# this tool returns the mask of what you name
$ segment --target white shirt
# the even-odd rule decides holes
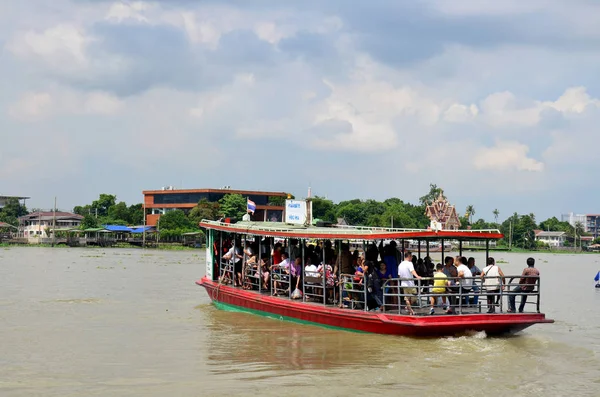
[[[317,271],[317,266],[316,266],[312,264],[305,267],[305,272],[306,276],[311,277],[319,277],[319,275]]]
[[[290,265],[290,261],[289,258],[287,258],[281,261],[277,266],[282,267],[280,268],[288,269]]]
[[[407,278],[411,280],[405,280],[401,281],[401,286],[406,287],[414,287],[413,275],[414,267],[412,262],[404,260],[398,267],[398,274],[399,278]]]
[[[500,277],[498,267],[495,265],[491,265],[486,267],[481,271],[484,275],[484,280],[483,284],[487,290],[498,290],[500,287]]]
[[[468,267],[469,266],[463,265],[465,264],[460,264],[457,268],[457,272],[459,273],[463,272],[465,278],[469,278],[472,277],[472,273]],[[463,279],[462,281],[461,279],[463,289],[469,290],[472,288],[473,280],[471,279]]]

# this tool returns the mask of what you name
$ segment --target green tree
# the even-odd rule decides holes
[[[270,205],[277,206],[284,206],[285,204],[286,197],[278,196],[269,196],[268,198],[268,202]]]
[[[475,209],[473,205],[468,205],[466,209],[466,212],[468,215],[469,224],[472,224],[472,220],[474,215],[476,214]]]
[[[6,203],[4,207],[0,211],[0,221],[10,224],[14,226],[18,226],[18,218],[28,214],[26,206],[21,204],[19,200],[15,198],[9,198]]]
[[[331,222],[335,221],[336,206],[332,201],[322,197],[316,196],[312,198],[312,219],[319,219],[324,221]]]
[[[197,229],[191,222],[182,210],[174,210],[173,211],[169,211],[165,214],[160,216],[158,226],[161,232],[165,230],[182,230],[189,231]]]
[[[220,210],[220,206],[218,202],[211,202],[204,198],[198,202],[198,204],[189,212],[188,217],[194,225],[198,225],[202,219],[213,220],[219,219],[221,213]]]
[[[104,193],[99,195],[99,199],[94,201],[91,206],[93,214],[97,209],[97,215],[100,217],[107,216],[110,208],[116,204],[116,195],[104,194]]]
[[[114,224],[119,221],[125,224],[129,223],[130,219],[130,212],[125,202],[120,202],[114,205],[113,205],[108,208],[108,217],[107,221],[110,221],[110,223]]]
[[[494,209],[493,211],[494,219],[495,217],[495,221],[496,225],[498,223],[499,211],[498,209]]]
[[[99,226],[98,221],[95,216],[96,215],[86,214],[83,219],[80,226],[81,229],[97,228]]]
[[[225,194],[219,201],[221,211],[225,217],[234,217],[240,219],[247,213],[247,199],[239,194]]]
[[[140,202],[139,204],[130,205],[128,209],[129,217],[128,216],[128,221],[130,225],[142,225],[144,221],[144,213],[143,206]]]
[[[421,206],[425,206],[431,203],[436,200],[439,196],[444,191],[435,184],[430,183],[430,188],[429,192],[425,195],[421,197],[420,196],[419,202]]]

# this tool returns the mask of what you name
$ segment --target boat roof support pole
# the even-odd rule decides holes
[[[441,263],[445,263],[444,260],[445,259],[444,257],[445,249],[444,244],[444,240],[442,237],[441,242]]]
[[[426,244],[426,253],[429,258],[430,255],[430,250],[429,241],[427,241]]]
[[[418,244],[418,257],[420,260],[421,256],[421,240],[417,240]]]
[[[263,278],[262,273],[262,264],[261,260],[262,252],[262,246],[261,242],[262,238],[259,236],[257,237],[258,243],[257,245],[258,249],[258,273],[259,277],[258,281],[258,285],[259,295],[262,291]]]
[[[364,311],[368,311],[368,297],[367,293],[368,287],[368,282],[366,273],[364,269],[364,265],[366,264],[366,259],[363,265],[363,274],[364,304]],[[365,242],[363,239],[362,244],[363,248],[363,252],[366,252]]]
[[[300,241],[302,245],[302,262],[301,266],[302,282],[302,298],[304,303],[306,301],[305,294],[305,282],[304,282],[306,274],[305,271],[305,262],[306,264],[305,255],[305,245],[306,241],[304,240],[300,240]]]
[[[486,264],[485,264],[487,267],[487,261],[489,257],[489,240],[486,240]]]
[[[291,267],[293,263],[291,259],[291,240],[292,239],[288,238],[286,239],[287,249],[288,259],[289,263],[288,268],[288,296],[291,300],[292,290],[292,282]]]
[[[220,282],[224,281],[224,276],[225,278],[224,272],[222,275],[221,272],[221,267],[223,247],[223,238],[222,236],[223,232],[221,231],[219,231],[219,238],[220,240],[219,245],[218,262],[219,274],[219,278]]]
[[[459,255],[462,256],[463,254],[463,241],[461,240],[459,240]]]
[[[323,240],[322,256],[323,258],[322,270],[323,272],[322,276],[323,284],[323,304],[326,305],[326,275],[327,271],[326,258],[326,247],[325,240]]]

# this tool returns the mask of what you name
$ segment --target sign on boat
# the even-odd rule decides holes
[[[210,298],[218,308],[248,312],[274,318],[348,330],[385,334],[416,336],[439,336],[460,334],[469,331],[485,331],[489,336],[518,332],[535,324],[552,323],[540,310],[540,277],[531,277],[535,282],[527,292],[512,292],[519,283],[521,275],[490,276],[448,277],[448,288],[433,288],[434,277],[402,278],[394,271],[383,274],[372,265],[387,261],[386,256],[403,259],[411,246],[415,248],[414,255],[428,263],[431,242],[435,242],[443,257],[450,242],[462,257],[462,243],[476,241],[485,246],[488,261],[490,242],[504,237],[498,230],[466,230],[406,229],[339,226],[318,227],[305,223],[292,224],[243,221],[236,223],[203,220],[200,224],[207,232],[207,246],[206,275],[195,283],[205,288]],[[523,312],[513,313],[506,310],[511,294],[526,300]],[[372,269],[355,269],[356,254],[368,261]],[[449,307],[439,307],[442,296],[447,299]],[[361,250],[354,255],[349,250],[351,245]]]

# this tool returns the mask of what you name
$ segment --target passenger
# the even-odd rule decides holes
[[[374,243],[369,244],[369,245],[365,254],[365,260],[374,262],[375,264],[378,260],[379,254],[379,251],[376,244]]]
[[[467,265],[467,258],[463,256],[459,260],[459,264],[457,267],[458,276],[461,280],[460,281],[460,285],[462,288],[463,300],[463,304],[469,304],[469,294],[472,288],[473,283],[472,274],[470,270]]]
[[[516,295],[522,292],[521,296],[521,300],[519,308],[519,313],[523,312],[525,304],[527,300],[527,294],[533,291],[538,281],[539,274],[539,270],[534,267],[535,263],[535,259],[531,257],[527,259],[528,267],[523,270],[522,275],[519,281],[519,285],[515,287],[512,291],[513,294],[509,295],[509,307],[508,312],[513,313],[515,312],[516,299]]]
[[[261,257],[261,267],[262,285],[262,289],[268,292],[269,288],[269,277],[271,272],[271,268],[269,259],[265,257]]]
[[[301,253],[301,251],[299,247],[298,246],[298,240],[296,239],[291,239],[289,240],[289,244],[288,251],[290,256],[289,258],[292,264],[293,263],[295,262],[296,258],[300,257]]]
[[[223,257],[223,258],[233,265],[234,275],[234,285],[241,287],[242,285],[242,263],[243,257],[241,249],[236,241],[232,241],[232,245],[230,249]]]
[[[274,287],[273,296],[277,296],[278,294],[277,288],[282,288],[282,285],[286,285],[289,289],[289,266],[290,268],[289,254],[286,252],[282,252],[281,255],[282,261],[272,267],[273,273]]]
[[[473,295],[469,300],[469,304],[477,306],[478,304],[478,300],[480,288],[477,284],[476,280],[473,280],[472,291],[473,291]],[[475,259],[473,257],[469,257],[467,264],[467,265],[471,271],[473,277],[480,276],[481,272],[481,270],[477,267],[475,263]]]
[[[383,292],[381,288],[381,281],[377,273],[374,268],[374,263],[370,261],[366,261],[364,265],[364,270],[367,277],[367,307],[369,310],[373,310],[377,312],[381,312],[383,305]]]
[[[494,258],[489,257],[487,261],[488,266],[485,267],[482,271],[481,278],[483,281],[483,288],[486,292],[487,298],[488,309],[487,313],[495,313],[495,308],[500,298],[499,294],[501,289],[504,290],[504,275],[501,269],[496,264]]]
[[[458,278],[458,273],[454,264],[454,259],[450,256],[446,256],[444,260],[445,265],[444,266],[443,273],[447,276],[449,284],[448,285],[448,291],[454,294],[459,291],[455,288],[456,280],[457,276]],[[449,307],[450,305],[449,311],[453,310],[452,308],[456,306],[457,302],[456,297],[450,294],[449,299]]]
[[[334,270],[334,274],[353,274],[354,270],[352,264],[353,260],[350,251],[349,245],[344,243],[345,244],[341,244],[341,252],[335,263]]]
[[[282,244],[280,243],[276,243],[273,248],[271,254],[273,265],[277,265],[283,260],[282,257]]]
[[[352,255],[352,262],[354,269],[358,265],[358,261],[360,257],[359,251],[356,249],[355,249]]]
[[[291,285],[290,290],[293,291],[297,289],[301,289],[302,275],[302,261],[300,257],[297,257],[294,262],[290,267]]]
[[[436,272],[433,276],[434,279],[433,283],[432,294],[438,294],[442,301],[444,311],[448,311],[449,309],[447,305],[446,296],[442,294],[446,294],[446,288],[449,283],[446,276],[443,271],[444,267],[440,262],[436,266]],[[434,308],[437,302],[438,297],[433,296],[429,299],[431,304],[430,313],[432,315],[436,313]]]
[[[325,276],[325,281],[327,289],[327,295],[328,299],[333,300],[334,298],[334,291],[335,281],[335,276],[334,276],[332,267],[329,263],[325,265],[321,264],[317,267],[317,271],[320,277]]]
[[[407,310],[410,315],[414,315],[411,305],[411,299],[410,295],[415,295],[417,292],[413,279],[413,277],[420,281],[421,277],[415,272],[412,260],[412,255],[410,251],[405,251],[405,259],[398,267],[398,274],[400,278],[405,279],[401,281],[401,285]]]

